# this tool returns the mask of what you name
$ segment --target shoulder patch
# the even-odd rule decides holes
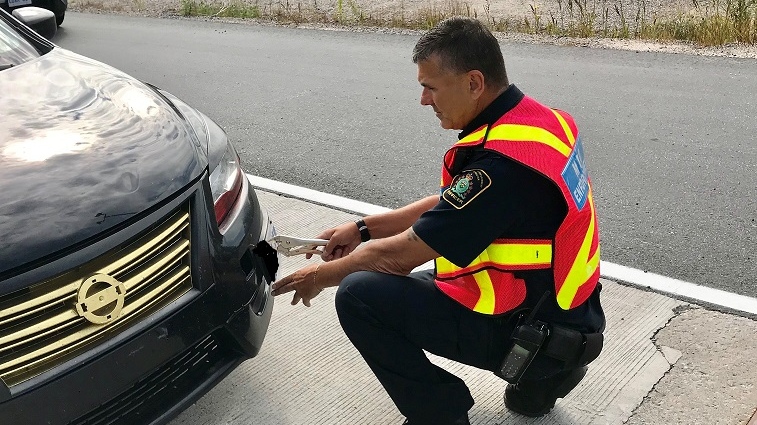
[[[468,170],[456,175],[449,187],[443,193],[441,197],[451,205],[457,209],[462,209],[491,185],[491,179],[485,171],[480,169]]]
[[[581,211],[585,205],[589,192],[588,176],[580,136],[576,139],[574,147],[561,174],[564,182],[568,188],[573,201],[578,210]]]

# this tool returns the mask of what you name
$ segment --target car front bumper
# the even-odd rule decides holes
[[[139,227],[179,205],[187,205],[192,214],[192,289],[169,305],[94,348],[19,385],[7,387],[0,383],[0,424],[154,424],[165,423],[205,393],[244,360],[255,356],[260,349],[270,320],[273,304],[270,287],[276,273],[254,249],[274,233],[273,226],[246,179],[242,194],[225,226],[219,231],[208,211],[205,193],[209,193],[206,179],[197,182],[187,191],[127,230]]]

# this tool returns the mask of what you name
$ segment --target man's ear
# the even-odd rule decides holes
[[[481,71],[477,70],[472,70],[468,72],[469,84],[469,89],[472,96],[477,99],[484,93],[485,89],[485,79]]]

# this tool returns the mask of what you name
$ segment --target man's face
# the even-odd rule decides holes
[[[422,85],[421,104],[425,106],[431,106],[439,119],[441,127],[445,129],[463,129],[477,114],[477,98],[471,90],[471,82],[468,73],[458,74],[443,67],[438,55],[433,55],[426,60],[418,62],[418,81]]]

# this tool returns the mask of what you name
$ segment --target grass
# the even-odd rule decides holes
[[[660,41],[686,41],[709,47],[734,43],[757,44],[757,0],[691,0],[690,6],[663,12],[651,4],[652,0],[557,0],[557,7],[547,8],[535,0],[531,0],[527,10],[519,11],[520,17],[495,15],[491,10],[492,0],[487,0],[482,10],[476,10],[463,0],[449,0],[440,5],[430,2],[425,6],[409,11],[404,2],[387,16],[374,16],[364,10],[360,3],[369,4],[370,0],[314,0],[306,1],[272,0],[181,0],[180,14],[187,16],[206,16],[267,19],[282,23],[324,23],[355,26],[376,26],[426,30],[449,16],[466,16],[483,20],[493,31],[530,33],[562,37],[603,37]],[[132,0],[136,5],[144,0]]]
[[[188,0],[183,0],[180,13],[184,16],[203,16],[226,17],[243,18],[247,19],[252,18],[261,18],[263,15],[257,4],[250,4],[241,1],[227,2],[211,2]]]
[[[757,44],[757,0],[708,0],[707,4],[694,0],[691,8],[685,11],[680,11],[672,16],[659,16],[649,8],[646,0],[624,3],[620,1],[609,3],[605,0],[569,0],[564,11],[560,2],[559,17],[551,16],[548,25],[539,25],[540,19],[533,18],[535,32],[542,31],[549,35],[586,37],[596,35],[607,37],[640,39],[662,41],[689,41],[700,45],[713,46],[735,43]]]

